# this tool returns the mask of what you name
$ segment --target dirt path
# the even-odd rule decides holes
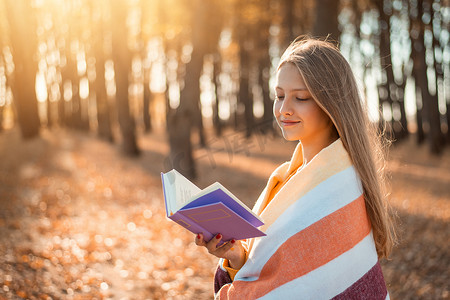
[[[168,148],[163,136],[157,133],[144,137],[139,142],[144,153],[137,159],[122,158],[116,147],[89,136],[61,131],[43,132],[41,138],[23,142],[17,132],[13,130],[0,134],[0,299],[28,298],[33,299],[108,299],[210,299],[212,294],[212,277],[216,260],[197,248],[192,242],[192,236],[183,229],[165,219],[159,174],[168,163],[165,159]],[[446,299],[450,297],[448,288],[450,257],[448,250],[450,211],[450,154],[448,150],[439,160],[427,154],[426,149],[416,148],[411,141],[393,149],[388,167],[392,176],[392,201],[400,216],[402,242],[393,254],[392,260],[382,263],[392,299]],[[295,145],[278,139],[259,136],[246,143],[239,134],[229,134],[220,139],[210,139],[210,149],[198,149],[195,154],[198,161],[198,186],[204,187],[215,181],[220,181],[251,207],[273,169],[280,163],[289,159]]]

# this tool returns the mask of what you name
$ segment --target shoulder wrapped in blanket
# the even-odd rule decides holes
[[[318,154],[304,167],[299,170],[278,192],[265,208],[267,195],[276,184],[280,174],[289,170],[289,162],[276,170],[278,176],[271,176],[267,185],[257,202],[254,209],[266,223],[261,228],[268,236],[250,240],[248,260],[237,274],[233,283],[219,264],[216,274],[216,299],[388,299],[389,297],[379,263],[365,205],[362,188],[359,178],[341,141],[337,140]],[[302,150],[297,147],[296,152]]]

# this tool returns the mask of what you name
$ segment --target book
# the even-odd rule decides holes
[[[185,228],[195,234],[202,233],[205,241],[208,241],[219,233],[222,235],[221,244],[233,239],[238,240],[256,237],[265,236],[266,234],[257,228],[264,224],[260,217],[253,212],[243,203],[220,183],[216,182],[205,188],[201,189],[177,171],[174,169],[166,173],[161,173],[162,183],[167,217]]]

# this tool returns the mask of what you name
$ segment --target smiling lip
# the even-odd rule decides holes
[[[280,122],[284,125],[282,126],[293,126],[301,122],[299,121],[287,120],[283,120]]]

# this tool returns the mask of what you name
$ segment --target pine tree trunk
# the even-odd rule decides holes
[[[39,133],[40,122],[38,114],[38,108],[35,90],[35,78],[37,70],[37,64],[33,59],[36,51],[35,22],[34,15],[29,2],[21,0],[18,1],[9,0],[5,1],[11,33],[10,37],[13,50],[13,57],[15,68],[14,74],[15,80],[13,90],[14,99],[17,110],[18,120],[23,138],[31,138],[37,136]]]
[[[269,12],[260,19],[258,31],[261,33],[258,36],[257,47],[260,53],[258,67],[259,65],[258,80],[262,91],[263,101],[263,107],[264,109],[262,125],[260,129],[262,133],[267,133],[274,132],[273,121],[273,103],[270,97],[270,88],[269,84],[271,64],[271,58],[269,52],[270,43],[269,45],[271,20]],[[263,6],[265,11],[270,12],[270,1],[264,1]]]
[[[221,54],[218,53],[214,54],[213,71],[213,76],[212,80],[214,84],[215,104],[214,102],[213,111],[213,124],[215,131],[216,136],[221,136],[222,134],[222,124],[219,113],[219,106],[220,108],[219,101],[220,101],[219,94],[219,89],[220,83],[219,76],[221,71],[220,64],[221,58],[220,60],[220,55]]]
[[[4,107],[5,103],[4,105],[0,105],[0,132],[4,131],[3,130],[3,123],[4,115],[3,117]],[[4,66],[5,65],[2,52],[1,54],[0,52],[0,66]],[[4,47],[3,37],[0,34],[0,49],[3,49]],[[6,80],[5,85],[7,85],[7,78]],[[0,97],[2,96],[0,93]],[[6,78],[6,73],[5,76]],[[4,94],[3,96],[5,96]]]
[[[282,21],[283,19],[282,28],[283,26],[285,32],[284,37],[282,44],[282,49],[283,49],[287,48],[290,43],[295,39],[294,28],[294,22],[295,18],[294,14],[295,0],[284,0],[282,4],[283,6],[283,16]]]
[[[61,94],[60,98],[57,103],[58,109],[58,124],[61,126],[65,126],[66,124],[66,116],[65,105],[66,105],[63,94],[63,85],[61,82],[60,87]]]
[[[208,13],[208,5],[198,0],[194,0],[192,4],[194,9],[192,21],[192,43],[193,49],[191,55],[191,60],[186,64],[185,83],[183,88],[180,92],[180,103],[176,110],[168,113],[168,125],[170,152],[169,157],[169,167],[176,169],[188,178],[193,179],[196,177],[196,167],[193,157],[191,135],[193,127],[198,127],[200,135],[200,140],[202,140],[202,130],[200,121],[198,119],[201,115],[199,107],[200,99],[200,77],[203,67],[203,59],[205,52],[203,42],[206,36],[206,17]]]
[[[0,106],[0,132],[3,131],[4,127],[3,125],[4,115],[4,108],[6,104],[5,102],[3,106]],[[5,93],[9,86],[10,87],[12,88],[11,85],[10,79],[8,75],[6,71],[4,75],[5,77],[5,83],[4,81],[5,87]],[[4,57],[2,53],[0,53],[0,64],[1,66],[5,66],[6,64]],[[0,35],[0,49],[4,49],[5,44],[3,39],[4,37]],[[7,95],[3,95],[4,97]]]
[[[424,36],[425,26],[422,21],[422,16],[424,15],[423,0],[418,0],[418,18],[416,21],[419,29],[417,38],[413,39],[414,65],[416,78],[416,82],[419,86],[421,91],[423,112],[429,124],[429,130],[427,138],[432,153],[437,154],[442,151],[441,138],[441,130],[440,126],[439,113],[437,109],[437,97],[435,98],[431,95],[428,89],[427,66],[425,58],[425,53]]]
[[[144,132],[148,133],[152,131],[152,118],[150,109],[153,98],[152,92],[150,88],[150,77],[151,65],[150,60],[148,57],[148,48],[149,30],[147,26],[148,19],[155,18],[152,15],[153,12],[147,7],[148,2],[144,1],[140,1],[141,19],[141,25],[140,23],[141,30],[140,35],[142,44],[141,42],[140,52],[142,60],[143,87],[143,101],[142,118],[144,126]]]
[[[401,94],[396,96],[398,96],[397,100],[399,105],[401,115],[400,117],[400,121],[401,129],[399,132],[399,138],[404,138],[408,136],[409,135],[407,118],[406,117],[405,101],[404,99],[406,83],[406,78],[402,79],[404,80],[400,87],[399,91],[396,91]]]
[[[135,123],[130,113],[128,91],[129,83],[128,79],[131,61],[126,41],[127,41],[127,31],[126,20],[128,11],[127,8],[127,4],[120,0],[115,0],[111,2],[112,4],[112,26],[113,34],[112,38],[113,44],[113,51],[115,75],[116,87],[116,102],[118,115],[118,119],[122,138],[122,145],[125,155],[135,156],[139,154],[139,150],[136,142]]]
[[[91,9],[93,10],[97,9],[99,12],[92,11],[93,17],[93,54],[95,58],[95,67],[96,73],[95,82],[92,84],[95,90],[95,97],[97,110],[98,134],[99,137],[113,143],[114,138],[113,137],[111,122],[111,113],[106,90],[105,69],[105,65],[104,38],[104,16],[103,11],[104,7],[100,4],[96,8],[94,3],[90,1]]]
[[[446,111],[447,127],[447,131],[446,142],[449,143],[450,143],[450,96],[447,95],[446,104]]]
[[[440,147],[443,148],[445,144],[445,137],[441,129],[441,115],[439,109],[439,81],[443,82],[444,78],[442,62],[438,59],[437,52],[443,53],[442,49],[439,42],[435,36],[439,33],[435,33],[435,28],[433,28],[433,34],[432,45],[434,57],[433,58],[434,63],[433,68],[434,66],[435,80],[435,95],[433,95],[432,109],[432,117],[436,123],[434,127],[440,129],[434,134],[438,135],[435,138],[439,140]],[[435,14],[431,12],[431,14],[433,17],[431,22],[433,23],[433,19],[435,16]],[[440,21],[443,18],[439,17]]]
[[[97,49],[96,62],[95,97],[96,96],[97,115],[98,127],[98,134],[101,138],[111,142],[114,140],[112,132],[111,123],[111,114],[106,90],[105,73],[105,65],[104,54],[101,52],[97,52],[101,49]]]
[[[239,33],[239,56],[240,66],[239,64],[240,71],[239,82],[238,101],[238,105],[242,105],[244,109],[244,115],[243,115],[245,126],[245,135],[247,138],[251,136],[253,129],[254,124],[253,105],[253,100],[250,93],[250,86],[249,82],[250,78],[250,57],[249,50],[250,52],[251,43],[249,39],[248,29],[245,29],[245,25],[241,23]],[[241,120],[241,116],[238,113],[237,117]]]
[[[198,100],[197,107],[196,111],[194,112],[196,116],[195,121],[198,132],[199,138],[199,143],[201,147],[206,147],[206,139],[203,121],[203,118],[201,110],[200,96],[199,96]],[[199,90],[199,95],[200,95],[200,91]]]
[[[70,123],[72,127],[77,129],[81,129],[82,125],[81,100],[80,98],[79,91],[80,79],[78,75],[76,53],[72,53],[71,48],[71,43],[74,37],[76,38],[76,32],[74,27],[76,22],[69,23],[69,38],[67,44],[67,57],[68,77],[71,82],[72,92],[71,106]]]
[[[315,19],[313,27],[313,35],[316,36],[325,37],[329,36],[331,39],[331,41],[339,42],[340,34],[338,21],[339,5],[339,0],[316,0],[315,2],[316,6],[315,11]]]
[[[0,106],[0,132],[2,132],[4,128],[3,126],[4,114],[4,106]]]
[[[46,101],[47,115],[47,127],[50,128],[53,126],[54,120],[52,110],[52,102],[51,104],[50,100],[48,96]],[[47,89],[49,92],[50,88],[50,85],[47,85]]]
[[[383,0],[374,1],[380,17],[379,23],[380,29],[379,43],[380,47],[380,56],[381,68],[385,74],[386,81],[382,82],[378,87],[379,92],[380,110],[381,111],[388,109],[391,116],[391,120],[384,120],[389,123],[389,128],[390,138],[394,140],[395,134],[394,129],[393,102],[392,87],[395,83],[393,74],[391,57],[390,44],[390,18],[388,14],[383,10],[384,5]]]
[[[168,127],[170,151],[169,160],[172,168],[177,170],[184,175],[191,179],[196,178],[196,172],[195,163],[193,158],[191,137],[192,127],[199,124],[194,119],[198,115],[195,111],[198,107],[200,92],[199,80],[203,64],[203,56],[194,44],[190,62],[186,66],[185,85],[180,94],[180,104],[177,109],[168,114]]]
[[[143,115],[144,129],[146,133],[151,132],[152,128],[151,120],[150,105],[152,98],[152,94],[149,85],[149,70],[143,70],[144,74],[144,78],[143,87],[144,90],[143,95]]]

